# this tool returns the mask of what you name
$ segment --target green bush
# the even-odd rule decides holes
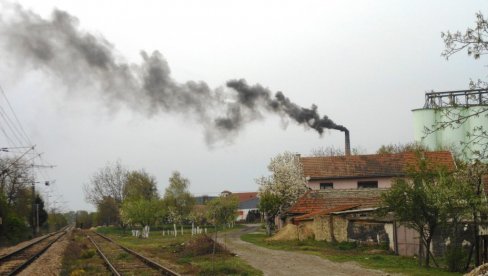
[[[448,266],[448,270],[452,272],[462,272],[464,271],[464,267],[466,264],[468,255],[466,251],[460,246],[448,246],[445,255],[445,259]]]
[[[82,252],[80,257],[84,259],[88,259],[93,257],[96,253],[95,250],[86,250]]]
[[[130,258],[130,257],[129,253],[125,252],[120,252],[122,253],[119,253],[117,257],[116,258],[116,259],[121,260],[125,260]]]
[[[7,242],[17,243],[27,238],[30,234],[30,228],[25,224],[24,220],[20,218],[13,214],[10,214],[4,219],[2,233],[5,238]]]

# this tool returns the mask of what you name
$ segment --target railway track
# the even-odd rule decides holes
[[[147,258],[136,252],[117,243],[111,239],[101,234],[94,232],[90,232],[87,237],[95,247],[98,253],[102,258],[111,272],[115,275],[164,275],[179,276],[179,274]]]
[[[68,227],[65,227],[59,231],[46,235],[40,239],[12,252],[2,256],[0,256],[0,275],[14,275],[18,273],[24,269],[28,266],[41,255],[53,244],[63,236],[67,233]]]

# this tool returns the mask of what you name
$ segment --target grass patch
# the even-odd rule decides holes
[[[96,252],[95,250],[85,250],[81,253],[80,258],[85,259],[89,259],[95,256]]]
[[[400,273],[406,275],[422,276],[435,275],[445,276],[462,275],[461,273],[452,273],[444,269],[432,268],[419,268],[417,264],[417,259],[410,257],[406,257],[398,256],[383,250],[382,246],[376,247],[372,247],[358,246],[354,243],[328,243],[324,241],[307,240],[301,241],[266,241],[267,237],[265,233],[252,233],[241,236],[242,240],[264,247],[277,250],[299,251],[310,254],[317,255],[336,262],[341,262],[354,261],[367,268],[377,269],[392,273]]]
[[[197,257],[193,258],[192,262],[199,267],[198,275],[240,275],[244,276],[249,275],[264,275],[261,271],[255,269],[244,262],[244,261],[237,257],[226,255],[216,254],[214,258],[211,256],[205,256]]]
[[[116,258],[118,260],[126,260],[130,258],[132,256],[128,253],[126,252],[122,252],[118,254]]]
[[[62,267],[60,275],[64,276],[93,275],[112,275],[106,268],[102,259],[97,255],[95,250],[91,249],[89,242],[84,236],[84,235],[76,230],[74,230],[69,238],[70,244],[68,245],[63,257],[62,263]]]
[[[262,275],[261,271],[255,269],[246,263],[241,259],[226,251],[223,247],[218,244],[216,246],[216,254],[212,255],[213,249],[213,240],[209,237],[213,230],[209,228],[207,230],[208,236],[203,234],[192,236],[190,231],[185,231],[184,236],[179,233],[180,228],[178,226],[178,237],[163,235],[163,230],[151,230],[149,238],[145,239],[132,237],[130,229],[123,230],[119,228],[111,227],[99,227],[96,231],[111,238],[115,241],[146,256],[164,265],[171,264],[173,269],[182,274],[197,275]],[[166,229],[173,229],[168,227]]]

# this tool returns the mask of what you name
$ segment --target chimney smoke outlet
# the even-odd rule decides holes
[[[351,155],[350,142],[350,137],[349,130],[346,129],[344,132],[345,132],[345,154],[346,156],[350,156]]]

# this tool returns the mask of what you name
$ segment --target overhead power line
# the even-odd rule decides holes
[[[10,110],[13,115],[16,122],[20,129],[20,132],[23,137],[29,146],[33,144],[30,139],[23,127],[14,110],[8,99],[2,86],[0,84],[0,92],[2,93],[3,97],[7,103],[8,106]]]

